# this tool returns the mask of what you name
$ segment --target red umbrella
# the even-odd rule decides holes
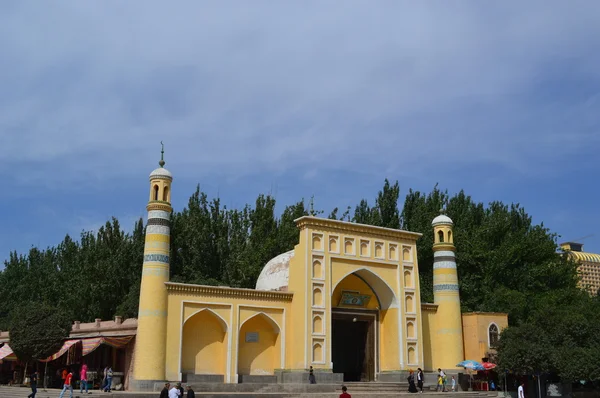
[[[489,362],[483,362],[482,364],[485,369],[488,370],[494,369],[497,365]]]

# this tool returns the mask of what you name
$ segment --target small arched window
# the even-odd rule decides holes
[[[444,241],[444,236],[443,231],[438,231],[438,235],[439,243],[443,243]]]
[[[153,190],[153,200],[159,200],[159,189],[158,185],[154,185]]]
[[[164,188],[163,197],[163,201],[165,201],[165,202],[169,200],[168,195],[169,191],[169,187],[165,186]]]
[[[448,231],[448,242],[451,243],[452,243],[452,231]]]
[[[492,347],[496,347],[498,343],[499,337],[499,332],[498,327],[496,324],[492,323],[489,327],[488,331],[489,335],[489,346]]]

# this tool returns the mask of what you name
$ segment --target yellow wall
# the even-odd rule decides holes
[[[422,310],[423,347],[424,347],[423,357],[424,356],[423,371],[432,371],[438,369],[435,366],[436,360],[435,356],[436,350],[436,345],[435,347],[436,340],[434,337],[433,332],[436,328],[435,324],[436,306],[429,305],[429,307]]]
[[[204,310],[197,313],[185,322],[183,329],[182,358],[182,372],[196,374],[216,374],[225,375],[226,371],[227,339],[226,341],[227,327],[225,323],[216,314],[210,310]]]
[[[488,352],[495,351],[489,344],[488,331],[491,324],[496,324],[500,334],[508,325],[508,318],[507,314],[501,313],[466,313],[462,315],[464,345],[465,359],[480,361],[484,358],[488,356]]]
[[[289,320],[291,293],[263,292],[247,289],[236,289],[169,283],[167,287],[168,295],[168,312],[166,348],[166,376],[168,380],[181,380],[181,374],[186,372],[190,360],[183,351],[189,347],[200,347],[204,341],[209,341],[217,335],[217,324],[226,329],[220,351],[217,345],[209,347],[214,356],[207,367],[199,366],[195,373],[212,374],[223,374],[225,382],[232,383],[237,382],[237,376],[247,369],[249,356],[256,345],[249,348],[244,342],[245,331],[259,326],[259,347],[264,348],[263,343],[270,341],[276,336],[273,346],[258,357],[258,360],[252,360],[250,369],[270,369],[271,375],[274,369],[285,368],[286,358],[285,341],[289,341],[293,346],[293,340],[285,332],[291,329],[284,327]],[[201,326],[197,333],[187,333],[187,321],[184,327],[184,321],[189,318],[188,322],[193,322],[198,313],[208,317],[207,309],[215,313],[209,327],[199,321]],[[268,332],[265,325],[270,325],[272,332]],[[216,323],[217,315],[222,321]],[[215,369],[207,368],[216,364]],[[274,358],[265,363],[266,358]],[[268,316],[272,321],[265,321]]]
[[[241,328],[239,337],[238,374],[243,375],[273,375],[276,368],[280,368],[280,362],[281,352],[279,349],[279,334],[272,322],[264,314],[258,314],[245,322]],[[258,333],[258,342],[246,342],[246,333]]]

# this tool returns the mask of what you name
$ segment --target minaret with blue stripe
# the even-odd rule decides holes
[[[134,370],[132,386],[134,390],[153,390],[156,384],[161,385],[165,378],[167,315],[167,292],[165,284],[169,279],[170,231],[172,174],[165,167],[163,146],[159,167],[152,172],[149,177],[150,185],[150,194],[147,206],[148,218],[146,229],[144,256],[141,284],[137,332],[134,359]]]
[[[456,369],[456,364],[464,360],[461,305],[460,300],[458,279],[453,232],[453,221],[443,212],[432,221],[434,236],[433,250],[434,254],[433,271],[433,283],[434,303],[438,305],[435,320],[434,334],[435,342],[435,361],[434,368],[451,369]]]

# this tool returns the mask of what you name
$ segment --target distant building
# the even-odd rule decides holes
[[[583,243],[571,242],[565,242],[560,244],[561,249],[573,260],[580,264],[578,267],[578,272],[580,276],[580,287],[588,292],[592,295],[597,295],[600,289],[600,254],[583,252]]]
[[[494,313],[473,312],[462,314],[464,349],[465,358],[485,362],[489,361],[494,362],[497,353],[496,349],[499,341],[500,334],[508,325],[508,314],[504,313]]]

